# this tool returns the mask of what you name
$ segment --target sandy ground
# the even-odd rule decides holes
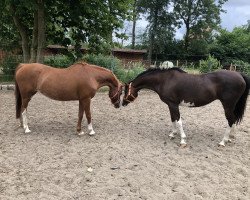
[[[168,108],[154,93],[147,91],[141,92],[137,100],[133,103],[124,108],[118,109],[113,108],[108,97],[107,93],[97,93],[92,102],[93,125],[96,132],[95,136],[84,135],[80,137],[75,134],[78,108],[78,102],[68,102],[64,103],[51,100],[39,94],[34,96],[28,108],[29,124],[32,133],[24,134],[22,129],[15,129],[19,124],[15,117],[15,108],[13,91],[0,91],[0,200],[35,200],[39,199],[54,200],[78,199],[82,200],[125,199],[138,200],[142,199],[163,200],[198,200],[202,199],[225,200],[249,200],[250,134],[250,97],[244,120],[241,125],[237,127],[236,139],[224,148],[217,147],[222,138],[227,124],[220,102],[216,101],[202,108],[181,108],[184,129],[188,137],[188,147],[183,149],[178,147],[180,140],[179,136],[172,140],[168,138],[171,128],[171,123]],[[83,129],[87,132],[85,117]]]

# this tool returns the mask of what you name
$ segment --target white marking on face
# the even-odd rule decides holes
[[[188,107],[194,107],[195,105],[196,104],[189,102],[185,102],[184,100],[178,105]]]

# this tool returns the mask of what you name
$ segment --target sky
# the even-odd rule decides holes
[[[222,13],[221,16],[221,24],[222,28],[224,28],[229,31],[232,31],[234,27],[243,25],[247,24],[247,21],[250,20],[250,0],[229,0],[223,5],[223,9],[226,10],[226,13]],[[137,31],[141,32],[141,31],[145,29],[148,23],[144,20],[140,20],[137,24]],[[178,39],[182,39],[185,32],[185,28],[183,27],[176,31],[176,38]],[[130,30],[130,27],[126,28]],[[131,41],[126,41],[129,42]]]

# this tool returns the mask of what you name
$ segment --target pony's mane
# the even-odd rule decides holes
[[[146,75],[157,73],[161,73],[165,72],[176,71],[183,73],[187,73],[185,71],[177,67],[173,67],[173,68],[164,69],[156,68],[150,68],[138,75],[136,78]]]
[[[92,64],[90,64],[84,61],[79,61],[75,63],[71,66],[73,67],[77,65],[80,65],[84,67],[87,66],[93,67],[99,70],[106,72],[112,76],[117,82],[118,84],[119,82],[119,81],[113,72],[109,69],[99,66]]]
[[[78,64],[83,66],[87,66],[85,65],[89,66],[94,67],[101,70],[106,71],[113,73],[112,71],[106,68],[92,64],[90,64],[85,61],[79,61],[75,63],[71,66],[74,66]]]

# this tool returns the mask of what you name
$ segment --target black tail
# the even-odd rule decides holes
[[[16,107],[16,116],[17,120],[19,117],[20,119],[21,111],[22,100],[20,92],[19,87],[16,80],[16,72],[15,75],[15,91]],[[17,70],[19,67],[15,70],[17,71]]]
[[[246,87],[242,95],[238,101],[235,107],[234,112],[234,113],[236,117],[236,124],[240,123],[244,115],[244,113],[246,106],[246,102],[249,94],[250,84],[250,78],[243,74],[241,74],[246,83]]]

